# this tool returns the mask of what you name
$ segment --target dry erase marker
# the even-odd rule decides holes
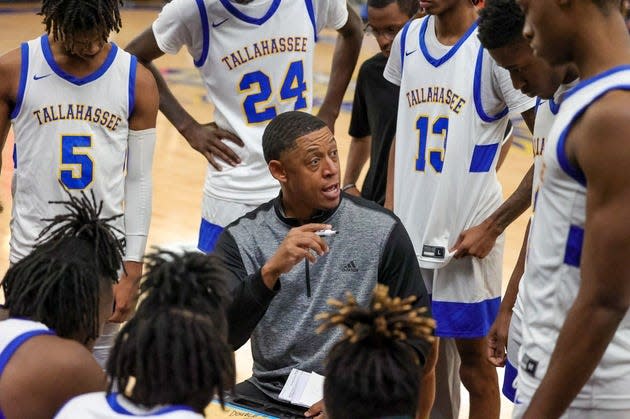
[[[315,234],[321,237],[326,237],[333,236],[339,233],[337,232],[339,231],[331,230],[318,230],[320,231],[316,231]]]

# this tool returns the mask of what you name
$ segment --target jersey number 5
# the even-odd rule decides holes
[[[268,121],[274,118],[277,114],[275,106],[265,106],[272,95],[272,88],[270,78],[260,70],[243,75],[239,87],[241,93],[251,91],[257,84],[259,92],[250,94],[246,97],[243,103],[243,108],[249,123],[259,123]],[[304,70],[302,61],[295,61],[290,64],[280,90],[280,99],[283,101],[295,98],[294,110],[302,109],[307,107],[307,102],[304,93],[307,89],[307,85],[304,81]]]
[[[60,181],[69,189],[84,189],[92,183],[93,177],[93,161],[84,149],[91,147],[91,137],[87,135],[63,135],[61,138],[61,150]]]
[[[444,158],[447,143],[449,118],[445,117],[439,117],[433,121],[431,128],[432,134],[443,137],[443,147],[431,147],[427,149],[427,144],[429,132],[429,118],[426,116],[420,116],[416,123],[416,127],[419,132],[419,145],[418,154],[416,160],[416,170],[424,173],[428,158],[430,164],[437,173],[442,173]]]

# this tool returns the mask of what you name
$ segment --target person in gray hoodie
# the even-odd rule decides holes
[[[228,310],[229,341],[236,349],[251,338],[253,361],[253,376],[236,387],[236,393],[260,399],[276,400],[292,368],[323,374],[325,357],[341,336],[341,331],[331,330],[316,335],[317,322],[315,316],[326,309],[326,301],[331,298],[342,298],[347,290],[354,295],[359,305],[367,306],[376,283],[388,285],[391,297],[417,296],[414,306],[429,306],[429,301],[412,243],[400,220],[391,212],[370,201],[343,193],[340,189],[340,168],[335,138],[324,122],[309,114],[295,111],[278,115],[268,126],[263,135],[263,152],[271,174],[282,184],[279,196],[238,219],[227,227],[218,240],[215,253],[224,260],[230,272],[229,281],[233,300]],[[424,363],[431,346],[425,339],[408,339],[408,343],[418,352],[420,361]],[[307,416],[317,416],[323,407],[319,405],[308,410]]]

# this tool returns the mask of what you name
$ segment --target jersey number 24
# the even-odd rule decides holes
[[[243,76],[239,85],[239,90],[241,93],[248,92],[257,87],[259,92],[249,94],[245,99],[243,103],[243,108],[247,118],[248,123],[259,123],[268,121],[272,119],[278,114],[275,106],[266,106],[270,100],[273,93],[270,79],[266,74],[261,71],[249,72]],[[295,98],[295,104],[293,110],[299,110],[307,107],[307,102],[304,93],[308,88],[304,79],[304,70],[302,61],[294,61],[289,66],[287,73],[280,89],[280,100],[285,101]]]

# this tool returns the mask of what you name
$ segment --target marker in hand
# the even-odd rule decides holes
[[[337,232],[339,231],[331,230],[319,230],[315,232],[316,235],[320,237],[326,237],[333,236],[339,233]]]

